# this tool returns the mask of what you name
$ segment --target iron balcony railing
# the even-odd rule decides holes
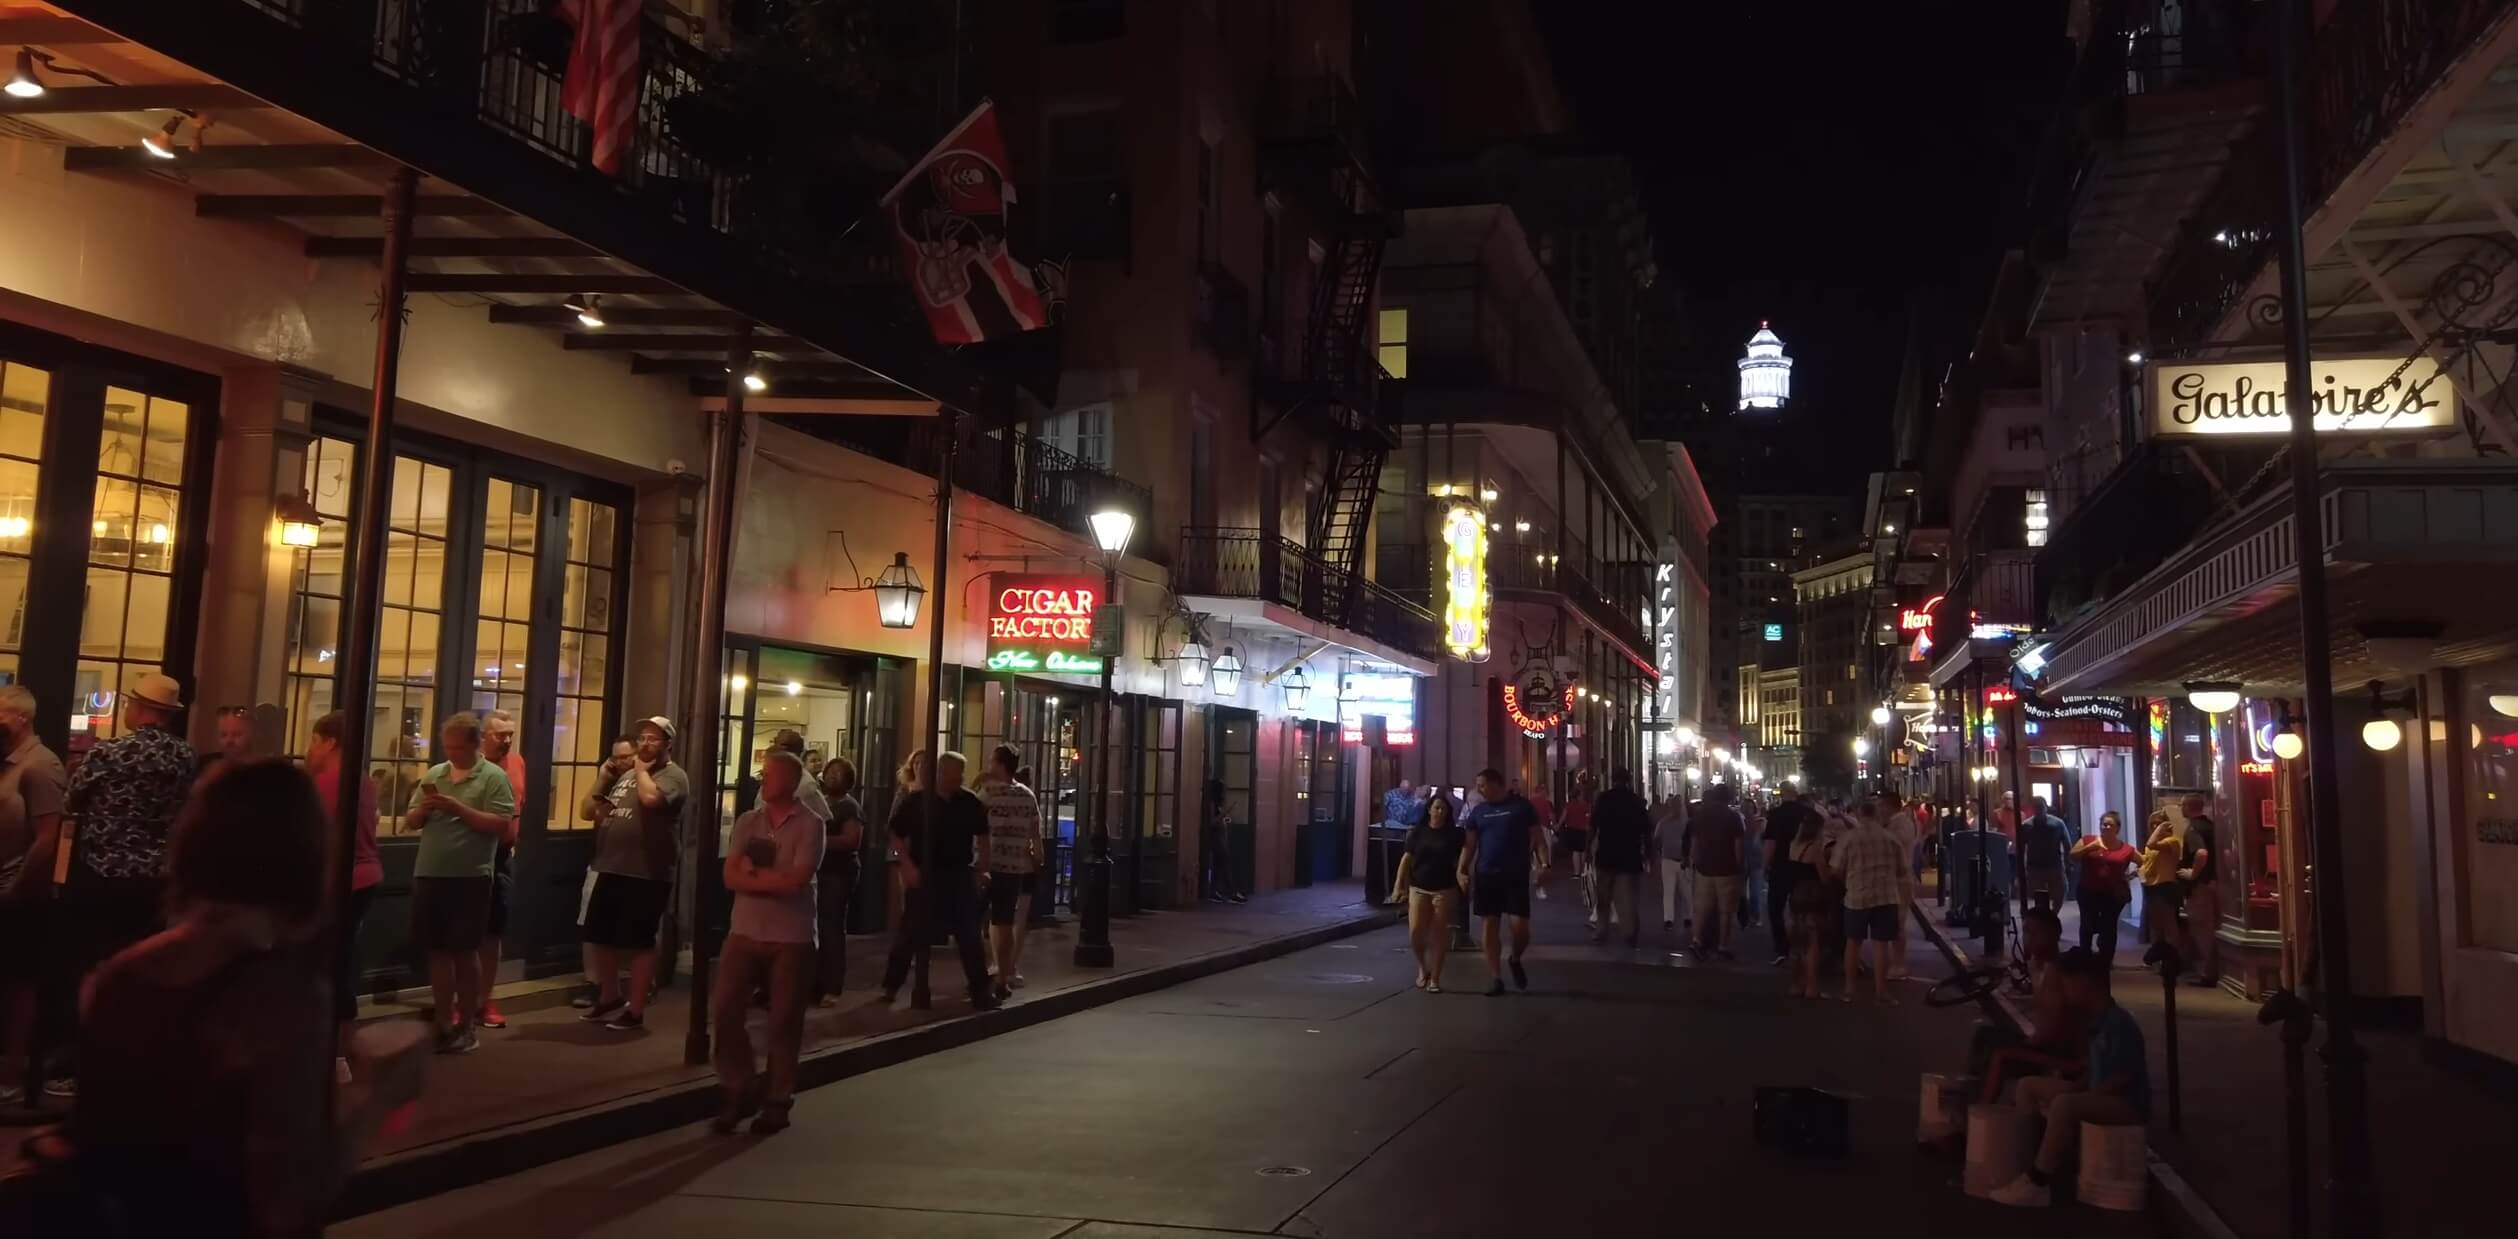
[[[2275,449],[2266,446],[2200,444],[2172,447],[2155,440],[2146,442],[2071,507],[2051,531],[2047,545],[2037,552],[2038,617],[2057,626],[2142,577],[2205,529],[2226,504],[2221,487],[2258,474]]]
[[[1355,577],[1318,559],[1300,543],[1255,528],[1193,527],[1183,529],[1174,571],[1175,591],[1181,594],[1256,599],[1281,605],[1317,620],[1366,636],[1400,651],[1428,659],[1440,657],[1439,627],[1429,609],[1374,581]]]
[[[2402,122],[2407,112],[2518,0],[2343,0],[2311,39],[2305,81],[2302,185],[2311,209],[2324,202],[2357,165]],[[2283,222],[2280,128],[2271,115],[2233,151],[2214,188],[2184,226],[2149,294],[2152,350],[2170,354],[2186,353],[2208,341],[2275,253]],[[2270,302],[2249,315],[2267,326],[2279,317]]]

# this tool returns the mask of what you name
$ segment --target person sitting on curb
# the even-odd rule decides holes
[[[1998,1102],[2005,1079],[2079,1070],[2086,1033],[2081,1020],[2065,1000],[2064,987],[2057,968],[2062,930],[2058,914],[2051,907],[2037,906],[2022,915],[2023,944],[2031,975],[2029,1026],[2025,1034],[2004,1023],[1979,1023],[1970,1051],[1970,1072],[1984,1081],[1980,1099],[1987,1103]]]
[[[2147,1057],[2143,1033],[2133,1016],[2110,997],[2108,969],[2095,952],[2075,947],[2057,961],[2067,1008],[2083,1017],[2089,1030],[2083,1068],[2078,1077],[2048,1076],[2021,1080],[2016,1089],[2017,1102],[2030,1114],[2045,1119],[2045,1129],[2033,1162],[2022,1176],[1994,1190],[1989,1198],[2004,1204],[2034,1207],[2050,1205],[2052,1180],[2076,1154],[2082,1124],[2139,1125],[2149,1121]]]

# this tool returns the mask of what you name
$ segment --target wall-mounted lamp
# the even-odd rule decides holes
[[[2286,707],[2276,726],[2270,747],[2277,758],[2284,761],[2296,760],[2304,750],[2304,740],[2300,718],[2289,713]]]
[[[916,626],[926,590],[915,571],[909,564],[906,552],[896,552],[894,560],[869,586],[876,596],[879,623],[883,628],[908,629]]]
[[[1182,687],[1191,688],[1203,686],[1207,679],[1209,660],[1205,647],[1194,638],[1183,642],[1174,659],[1179,665],[1179,680]]]
[[[275,506],[275,516],[279,523],[281,545],[293,548],[313,548],[319,544],[320,528],[324,519],[304,490],[300,489],[279,499]]]
[[[2415,693],[2409,688],[2397,694],[2386,694],[2379,682],[2372,680],[2367,687],[2374,717],[2363,724],[2362,738],[2366,746],[2377,752],[2392,751],[2401,744],[2403,737],[2402,727],[2390,716],[2391,709],[2400,709],[2409,715],[2415,710]]]
[[[1302,666],[1296,665],[1282,677],[1281,683],[1285,706],[1289,713],[1300,714],[1307,709],[1311,688],[1307,674]]]
[[[1225,698],[1237,697],[1244,670],[1242,661],[1235,647],[1227,646],[1213,661],[1210,668],[1211,676],[1211,690],[1214,696]]]

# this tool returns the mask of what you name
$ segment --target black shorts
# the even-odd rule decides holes
[[[2165,883],[2144,885],[2146,922],[2153,914],[2166,916],[2173,919],[2178,915],[2185,901],[2185,885],[2173,880]]]
[[[511,864],[501,863],[492,880],[492,890],[486,925],[486,936],[504,938],[509,920],[509,909],[514,881]]]
[[[1016,923],[1019,898],[1032,893],[1035,874],[992,874],[987,887],[987,918],[991,925],[1010,926]]]
[[[1899,908],[1895,905],[1880,905],[1875,907],[1844,909],[1844,934],[1848,941],[1857,942],[1867,939],[1882,942],[1895,941],[1899,924]]]
[[[485,877],[414,877],[413,882],[410,935],[414,945],[433,953],[461,953],[477,951],[487,930],[494,879]]]
[[[669,882],[608,873],[598,873],[581,934],[586,943],[616,949],[640,951],[655,949],[658,927],[672,890]]]
[[[1527,918],[1530,914],[1530,889],[1527,875],[1478,873],[1473,875],[1472,910],[1475,915],[1483,917],[1504,916]]]

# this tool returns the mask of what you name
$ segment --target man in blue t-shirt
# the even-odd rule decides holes
[[[2051,1203],[2051,1179],[2074,1157],[2082,1123],[2142,1126],[2150,1117],[2145,1039],[2135,1018],[2109,996],[2108,965],[2086,947],[2065,952],[2055,965],[2067,1010],[2080,1017],[2089,1031],[2081,1078],[2035,1077],[2019,1081],[2015,1097],[2022,1108],[2045,1119],[2046,1127],[2036,1156],[2025,1175],[1993,1191],[1991,1198],[2001,1203],[2040,1207]]]
[[[1509,788],[1500,772],[1490,767],[1477,774],[1475,788],[1481,801],[1462,816],[1468,846],[1462,861],[1464,879],[1471,889],[1472,912],[1483,919],[1483,949],[1492,979],[1488,996],[1503,995],[1506,964],[1502,949],[1504,922],[1509,920],[1512,944],[1508,967],[1516,986],[1526,990],[1529,982],[1521,960],[1529,944],[1530,887],[1534,866],[1543,872],[1546,867],[1546,842],[1534,804]]]

